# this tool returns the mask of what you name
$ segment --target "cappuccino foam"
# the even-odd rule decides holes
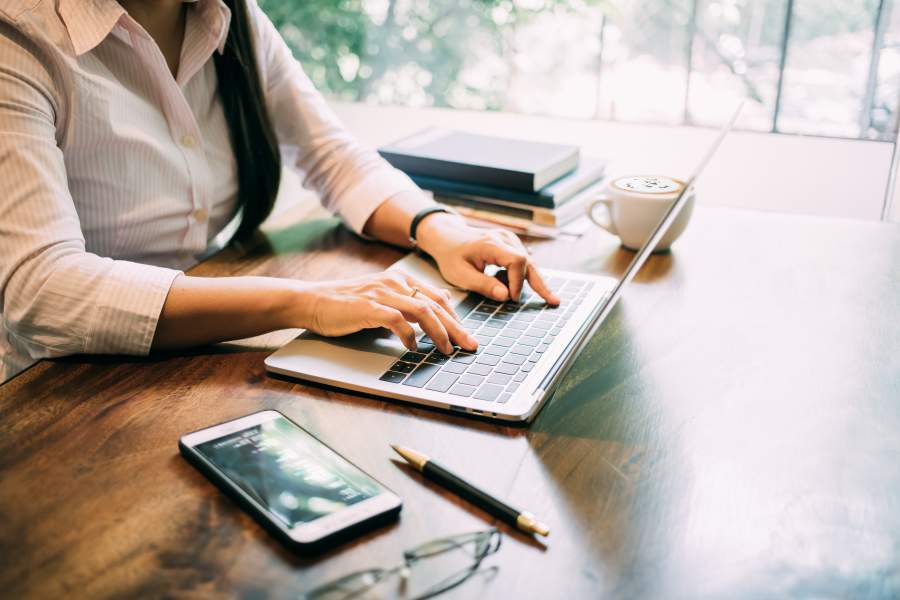
[[[677,180],[661,176],[630,176],[619,179],[614,182],[615,186],[623,190],[631,192],[649,194],[668,194],[680,191],[684,185]]]

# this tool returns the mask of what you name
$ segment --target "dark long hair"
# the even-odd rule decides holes
[[[247,241],[272,210],[280,182],[281,162],[277,139],[266,106],[256,58],[253,29],[250,24],[246,0],[224,0],[232,15],[223,53],[214,53],[214,59],[218,82],[218,88],[228,126],[232,148],[236,159],[238,178],[238,205],[243,208],[243,218],[233,240]]]

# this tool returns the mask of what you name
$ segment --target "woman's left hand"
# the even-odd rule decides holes
[[[526,248],[515,234],[506,230],[476,228],[469,225],[459,216],[446,213],[436,213],[423,220],[417,231],[419,247],[434,258],[444,279],[456,286],[479,293],[496,301],[519,300],[523,285],[526,280],[535,292],[551,305],[558,305],[560,300],[547,286],[532,261]],[[508,285],[497,278],[484,274],[484,268],[491,264],[506,268]]]

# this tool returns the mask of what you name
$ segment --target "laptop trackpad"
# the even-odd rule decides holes
[[[401,342],[390,330],[380,328],[363,330],[356,333],[340,337],[326,337],[307,331],[298,336],[295,340],[316,340],[337,347],[384,355],[396,359],[407,351]]]
[[[339,338],[327,338],[306,331],[266,359],[266,364],[271,370],[320,382],[348,384],[352,387],[372,381],[372,377],[380,377],[406,350],[402,344],[389,330],[372,329]]]

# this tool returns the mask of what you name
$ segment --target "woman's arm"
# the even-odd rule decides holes
[[[76,353],[113,353],[144,354],[149,350],[160,309],[178,271],[102,257],[86,251],[78,215],[68,187],[65,163],[57,141],[57,122],[66,119],[66,104],[48,61],[20,32],[0,19],[0,189],[0,329],[20,359],[36,359]]]
[[[392,167],[373,150],[358,142],[343,126],[304,72],[269,19],[255,3],[250,0],[251,15],[257,32],[257,48],[268,107],[280,142],[297,150],[297,167],[305,174],[304,183],[316,189],[326,207],[339,214],[352,229],[396,245],[409,246],[409,224],[417,212],[432,203],[406,175]],[[515,235],[502,231],[488,231],[470,227],[458,217],[441,213],[428,216],[421,224],[417,235],[419,246],[436,260],[443,276],[452,284],[481,293],[497,300],[518,299],[525,279],[549,303],[558,303],[558,299],[544,284],[537,269],[530,261],[527,251]],[[483,274],[486,264],[496,264],[507,269],[509,286]]]
[[[456,319],[447,293],[400,273],[384,272],[351,280],[310,282],[264,277],[240,277],[210,278],[179,276],[173,283],[160,316],[153,343],[155,349],[187,347],[252,336],[284,328],[303,328],[328,336],[344,335],[368,328],[384,327],[393,331],[409,349],[416,350],[416,337],[411,324],[416,322],[442,352],[450,353],[454,344],[470,350],[477,348],[477,342]],[[412,288],[418,288],[419,292],[412,296]]]

